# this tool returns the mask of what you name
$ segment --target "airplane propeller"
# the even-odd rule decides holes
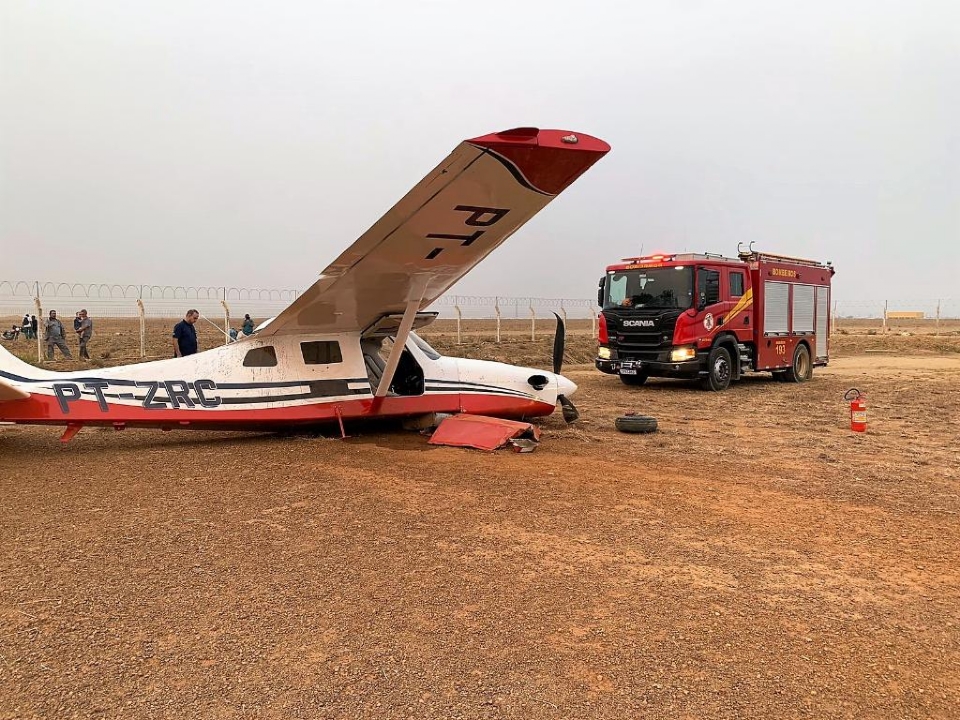
[[[557,326],[554,339],[553,358],[553,371],[555,375],[560,375],[562,367],[565,341],[565,326],[560,316],[556,313],[554,313],[557,320]],[[569,424],[573,422],[579,418],[579,414],[573,403],[564,394],[558,394],[557,400],[561,407],[564,420]]]

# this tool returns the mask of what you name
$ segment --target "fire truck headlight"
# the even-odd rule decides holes
[[[696,355],[696,350],[691,347],[682,347],[671,350],[671,362],[682,362],[695,359]]]
[[[610,349],[606,347],[600,347],[598,351],[598,357],[601,359],[610,359],[611,355]]]

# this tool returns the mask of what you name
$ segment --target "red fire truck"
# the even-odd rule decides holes
[[[711,254],[660,254],[626,259],[609,267],[599,283],[598,302],[600,306],[597,369],[618,376],[626,385],[641,385],[650,377],[698,378],[706,389],[723,390],[747,372],[771,371],[774,377],[784,382],[803,382],[811,377],[813,367],[826,366],[829,356],[830,287],[834,269],[830,264],[753,251],[752,246],[735,259]]]

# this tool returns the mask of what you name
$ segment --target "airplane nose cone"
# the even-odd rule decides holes
[[[561,375],[557,375],[558,390],[558,394],[568,397],[572,396],[576,392],[578,388],[576,384],[567,378]]]

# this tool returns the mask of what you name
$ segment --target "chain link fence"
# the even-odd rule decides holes
[[[80,309],[85,309],[94,320],[97,334],[117,336],[138,335],[139,358],[155,357],[165,349],[155,335],[184,315],[188,309],[197,309],[201,315],[200,327],[207,332],[210,342],[230,342],[230,328],[238,329],[247,313],[258,323],[278,314],[300,295],[296,290],[251,288],[65,283],[18,280],[0,280],[0,315],[4,328],[21,325],[25,314],[37,316],[39,325],[50,310],[55,310],[66,326]],[[579,298],[547,298],[446,295],[434,302],[431,308],[455,330],[458,344],[466,332],[475,335],[480,331],[470,321],[491,321],[491,333],[499,343],[503,334],[538,336],[553,331],[553,313],[568,321],[581,321],[578,326],[584,333],[588,324],[592,335],[595,331],[595,300]],[[42,358],[41,339],[37,338],[37,356]]]
[[[50,282],[19,280],[0,280],[0,315],[5,329],[20,325],[25,314],[42,318],[51,310],[56,310],[66,325],[80,309],[86,309],[95,320],[98,332],[118,335],[139,334],[139,358],[152,357],[151,333],[158,333],[191,309],[199,310],[209,342],[230,342],[229,328],[239,328],[246,313],[259,322],[278,314],[299,296],[299,292],[291,289],[244,288],[223,286],[176,286]],[[457,343],[461,343],[464,333],[479,337],[482,331],[500,343],[504,333],[536,339],[537,335],[552,332],[553,313],[572,323],[570,329],[595,335],[597,314],[595,298],[550,298],[454,295],[440,297],[431,307],[446,322],[439,325],[455,332]],[[960,317],[960,299],[835,299],[833,307],[834,331],[868,327],[883,332],[909,322],[930,325],[933,332],[939,333],[941,319],[953,326]],[[486,321],[481,331],[476,321]]]

